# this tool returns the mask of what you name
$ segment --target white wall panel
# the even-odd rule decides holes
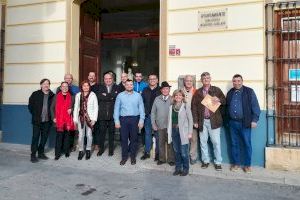
[[[262,3],[258,3],[254,4],[238,5],[228,7],[228,29],[235,29],[252,28],[263,27],[263,17],[264,7]],[[194,32],[198,32],[198,11],[203,11],[208,9],[206,8],[204,9],[188,10],[169,12],[168,19],[168,33],[177,33]],[[215,8],[210,8],[207,10],[214,9]]]
[[[238,73],[242,75],[245,80],[264,80],[264,56],[249,56],[245,57],[225,57],[217,58],[195,59],[191,59],[169,58],[168,67],[168,80],[177,80],[178,76],[188,74],[196,75],[199,80],[201,73],[206,71],[210,73],[214,80],[231,80],[232,76]]]
[[[39,4],[28,6],[15,7],[7,8],[7,25],[19,24],[28,23],[43,22],[59,20],[65,20],[66,12],[66,3],[64,2],[52,2],[54,3],[40,4]]]
[[[41,79],[46,78],[50,79],[50,81],[54,83],[54,82],[58,83],[62,81],[65,73],[65,67],[64,63],[57,63],[49,64],[45,63],[47,64],[43,64],[11,65],[6,65],[5,70],[5,75],[4,79],[5,83],[39,83]],[[21,73],[24,76],[20,76]]]
[[[23,63],[42,62],[56,62],[60,61],[64,62],[65,58],[65,43],[51,43],[49,44],[45,44],[23,45],[10,45],[6,46],[6,63]]]
[[[190,8],[197,7],[210,6],[214,6],[227,4],[244,3],[253,2],[257,2],[257,0],[168,0],[168,8],[171,9],[177,9]],[[263,2],[262,0],[261,2]]]
[[[56,1],[62,1],[60,0],[7,0],[7,6],[16,6],[28,4],[43,3],[51,2]]]
[[[65,41],[66,35],[66,23],[64,22],[56,22],[54,23],[45,23],[39,24],[23,25],[7,27],[6,32],[6,43],[9,44],[32,43],[43,42],[61,41]]]
[[[183,35],[170,35],[168,38],[168,45],[176,45],[176,48],[181,48],[181,56],[208,56],[225,55],[248,54],[264,54],[263,47],[264,42],[263,39],[264,30],[252,30],[250,31],[240,31],[230,32],[210,33],[201,34]]]
[[[39,89],[40,87],[39,83],[37,84],[25,84],[21,85],[17,84],[5,84],[4,87],[4,91],[3,104],[28,104],[28,100],[32,92]],[[51,86],[51,90],[54,91],[58,86],[58,84],[52,84]]]

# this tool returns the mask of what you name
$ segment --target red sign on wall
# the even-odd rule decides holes
[[[169,56],[180,56],[181,54],[181,49],[180,48],[176,48],[176,45],[169,45]]]

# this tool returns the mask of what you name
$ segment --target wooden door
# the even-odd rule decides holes
[[[84,13],[83,9],[81,7],[80,14],[80,53],[79,60],[80,64],[79,69],[79,76],[80,82],[84,80],[87,80],[88,74],[89,72],[94,71],[98,77],[101,71],[100,66],[101,62],[100,61],[100,25],[99,20],[96,20],[90,17],[88,14]]]
[[[299,10],[295,8],[291,10],[280,10],[275,14],[277,23],[276,29],[276,57],[275,62],[276,84],[276,103],[277,135],[277,143],[288,146],[300,146],[300,21]]]

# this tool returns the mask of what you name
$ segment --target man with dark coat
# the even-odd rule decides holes
[[[104,74],[104,84],[99,86],[98,93],[97,92],[99,109],[98,114],[98,123],[99,127],[97,132],[96,135],[96,139],[95,144],[99,144],[99,151],[96,156],[101,156],[103,153],[105,149],[104,148],[105,138],[107,130],[108,130],[109,151],[108,156],[112,156],[114,152],[114,142],[115,126],[113,118],[115,100],[119,92],[118,87],[114,82],[114,78],[112,74],[113,73],[108,73]]]
[[[41,89],[34,92],[30,95],[29,101],[28,108],[32,116],[32,120],[33,132],[31,147],[31,162],[34,163],[39,162],[36,156],[36,152],[38,152],[38,158],[40,159],[47,160],[48,158],[44,153],[45,145],[47,141],[51,124],[50,108],[54,94],[50,89],[50,79],[42,79],[40,82]]]
[[[144,123],[145,131],[144,138],[145,136],[145,145],[144,154],[141,158],[141,160],[146,160],[144,159],[150,158],[150,153],[152,141],[152,130],[151,115],[151,111],[155,98],[161,94],[160,89],[158,85],[158,79],[157,75],[151,73],[148,77],[148,83],[149,81],[148,87],[145,88],[142,93],[143,103],[144,101],[145,115],[145,119]],[[158,138],[157,131],[155,131],[154,134],[156,141],[155,156],[155,160],[158,160],[158,153],[159,155],[158,146]]]
[[[231,152],[232,162],[231,171],[237,171],[240,167],[241,162],[240,161],[241,148],[240,141],[241,139],[244,149],[243,153],[244,155],[244,171],[247,173],[251,173],[251,157],[252,153],[251,136],[251,129],[257,127],[257,123],[259,119],[260,112],[261,112],[257,98],[253,89],[243,85],[243,77],[239,74],[237,74],[232,77],[233,88],[228,91],[226,99],[227,103],[227,111],[229,119],[229,126],[231,138]]]
[[[221,89],[215,86],[211,86],[211,75],[207,72],[203,72],[201,75],[201,81],[203,86],[196,91],[193,96],[192,101],[192,110],[194,125],[194,127],[199,129],[200,141],[201,152],[202,162],[201,168],[205,169],[209,166],[210,160],[208,142],[209,137],[213,145],[214,157],[215,155],[214,164],[216,171],[221,171],[222,169],[221,162],[222,164],[221,145],[220,135],[221,133],[221,128],[223,124],[223,120],[221,112],[221,106],[217,108],[217,109],[214,113],[201,103],[207,94],[211,99],[211,103],[214,105],[225,105],[226,101],[225,97]]]

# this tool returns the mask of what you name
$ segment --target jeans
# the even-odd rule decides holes
[[[188,172],[189,170],[189,146],[188,144],[182,145],[181,142],[179,131],[179,129],[177,128],[173,128],[172,131],[172,140],[175,157],[175,171],[183,171]]]
[[[220,128],[215,129],[211,129],[211,126],[210,119],[204,119],[203,130],[203,132],[200,132],[200,142],[202,158],[202,162],[207,163],[211,162],[210,161],[210,159],[208,151],[208,146],[207,141],[208,143],[208,137],[210,137],[210,139],[213,145],[213,149],[215,158],[214,163],[219,165],[222,161],[221,151],[220,138]]]
[[[84,142],[85,134],[87,139],[86,150],[91,150],[92,142],[93,140],[92,131],[91,129],[86,123],[85,121],[83,127],[81,127],[81,123],[79,121],[78,126],[79,135],[78,137],[79,151],[83,151],[84,149]]]
[[[242,142],[242,143],[244,147],[244,166],[247,167],[251,166],[251,157],[252,153],[251,138],[251,128],[247,128],[243,127],[243,123],[238,121],[231,120],[229,121],[231,140],[231,148],[232,164],[235,165],[240,165],[240,149],[241,151],[240,144],[240,138]]]
[[[149,115],[150,116],[146,116],[144,121],[145,131],[145,153],[148,153],[149,155],[152,145],[152,129],[151,116]],[[155,143],[156,143],[155,154],[159,154],[159,147],[158,149],[159,144],[158,139],[158,135],[157,131],[154,131]]]
[[[39,155],[43,154],[44,152],[45,145],[47,141],[49,133],[51,123],[49,122],[43,122],[38,125],[33,124],[33,131],[31,147],[31,155],[35,157],[37,150]]]

